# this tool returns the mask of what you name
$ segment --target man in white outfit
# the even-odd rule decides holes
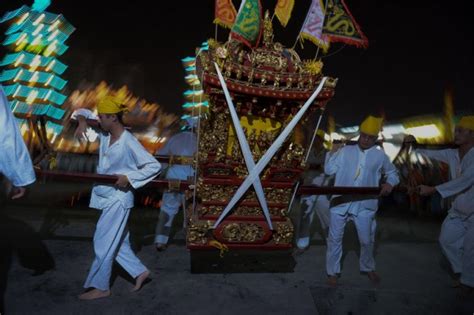
[[[360,133],[357,145],[348,145],[339,149],[335,144],[332,151],[326,155],[325,170],[326,174],[335,176],[335,186],[362,187],[381,187],[380,195],[388,195],[399,182],[397,170],[382,149],[375,145],[377,138],[382,126],[382,119],[369,116],[362,123],[359,129]],[[360,271],[367,274],[370,280],[377,284],[381,279],[375,271],[374,248],[376,225],[375,215],[378,208],[378,196],[353,196],[347,195],[339,196],[335,195],[331,197],[330,210],[330,225],[327,243],[326,266],[329,286],[337,286],[337,277],[340,272],[340,262],[342,255],[342,243],[345,225],[351,219],[354,223],[357,231],[360,244]],[[385,175],[385,182],[380,184],[383,175]]]
[[[189,117],[186,121],[189,130],[178,133],[170,138],[162,149],[158,151],[158,155],[165,155],[170,156],[170,159],[177,159],[179,164],[171,164],[166,171],[166,179],[173,180],[186,180],[195,174],[192,165],[192,161],[197,148],[197,138],[193,130],[196,124],[197,120]],[[156,229],[155,242],[156,249],[160,251],[166,248],[174,218],[182,205],[185,212],[184,206],[185,202],[185,193],[178,191],[167,191],[163,193],[160,214]]]
[[[36,179],[31,159],[28,151],[22,137],[15,118],[11,111],[9,102],[1,86],[0,87],[0,126],[1,130],[0,135],[0,174],[2,174],[10,181],[13,186],[12,193],[12,199],[16,199],[20,198],[25,194],[26,190],[25,186],[32,184]]]
[[[323,233],[323,238],[327,238],[327,232],[329,225],[329,200],[327,195],[303,195],[300,200],[300,212],[298,230],[297,246],[298,250],[303,251],[309,247],[311,235],[311,229],[314,219],[315,212],[317,214]],[[308,170],[305,174],[304,183],[319,186],[328,186],[331,179],[331,177],[325,174],[323,168],[325,157],[327,152],[324,146],[324,131],[318,129],[313,148],[308,159],[308,163],[317,167],[317,170]]]
[[[121,119],[125,107],[111,97],[107,97],[100,101],[97,108],[100,127],[104,132],[100,134],[99,163],[97,169],[98,174],[116,175],[118,179],[114,185],[94,185],[89,206],[102,211],[94,235],[94,247],[95,257],[84,285],[89,290],[79,296],[80,299],[89,300],[110,296],[110,278],[114,259],[137,281],[131,291],[138,291],[150,273],[130,248],[129,233],[126,228],[130,210],[134,204],[134,197],[133,190],[144,185],[157,176],[161,168],[160,163],[150,154],[144,148],[132,134],[125,129]],[[80,109],[74,112],[72,118],[77,119],[79,124],[75,135],[81,137],[85,133],[87,126],[87,119],[97,119],[90,110]]]
[[[417,149],[416,152],[431,158],[448,164],[450,173],[450,181],[434,187],[423,185],[419,186],[420,194],[426,196],[438,193],[444,198],[455,197],[450,209],[442,225],[439,240],[443,252],[448,259],[454,272],[458,278],[453,287],[461,287],[463,294],[474,294],[474,116],[463,116],[456,127],[454,141],[459,148],[455,149],[433,150],[425,150]],[[404,141],[415,142],[414,136],[408,136]]]

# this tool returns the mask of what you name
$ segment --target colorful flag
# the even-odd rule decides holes
[[[359,47],[368,48],[368,40],[362,32],[360,28],[353,18],[344,1],[345,0],[328,0],[327,5],[327,9],[323,32],[325,37],[329,38],[330,42],[341,42]]]
[[[214,23],[227,28],[231,28],[235,21],[237,14],[236,10],[231,0],[216,0],[215,3],[215,16]]]
[[[260,39],[262,31],[262,24],[261,5],[259,0],[243,0],[242,4],[240,8],[235,22],[231,30],[231,38],[235,39],[243,43],[252,48],[258,46]]]
[[[329,47],[329,42],[327,38],[323,34],[323,28],[325,12],[323,5],[321,0],[312,0],[312,3],[310,7],[306,17],[302,28],[300,32],[300,38],[309,40],[321,48],[322,48],[325,53]]]
[[[291,17],[291,15],[294,5],[295,0],[278,0],[278,1],[275,8],[275,14],[282,25],[282,26],[286,27],[286,26],[288,22]]]

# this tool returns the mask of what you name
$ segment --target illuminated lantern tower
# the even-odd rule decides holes
[[[61,121],[66,112],[62,107],[67,97],[62,93],[67,83],[61,76],[68,67],[57,59],[69,49],[64,43],[75,29],[61,14],[55,14],[45,11],[51,1],[47,0],[36,0],[31,8],[25,5],[16,10],[7,13],[0,19],[0,23],[8,25],[3,43],[7,53],[0,64],[3,70],[0,76],[0,82],[10,102],[13,112],[19,120],[22,132],[27,134],[26,139],[32,149],[34,143],[39,144],[43,156],[50,142],[62,131]]]
[[[196,72],[196,57],[188,57],[181,59],[186,73],[185,80],[188,85],[189,85],[189,89],[184,92],[184,98],[186,99],[186,103],[182,107],[185,112],[185,114],[181,116],[181,119],[187,119],[191,117],[196,118],[208,114],[209,102],[207,97],[204,93],[200,79]],[[208,42],[204,42],[200,48],[198,49],[198,53],[209,50]]]

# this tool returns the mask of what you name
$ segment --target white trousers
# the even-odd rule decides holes
[[[176,192],[163,192],[162,203],[158,223],[156,228],[155,239],[155,243],[166,244],[168,243],[170,233],[174,218],[178,212],[181,205],[184,205],[184,193]]]
[[[132,250],[130,246],[128,230],[125,235],[124,232],[127,225],[130,209],[124,208],[119,200],[103,210],[97,224],[93,240],[94,246],[95,257],[84,285],[85,288],[93,287],[101,290],[108,290],[110,286],[110,280],[114,259],[134,278],[147,270]]]
[[[448,214],[442,225],[439,240],[443,252],[449,261],[452,267],[454,273],[460,273],[461,275],[460,282],[474,288],[474,215],[472,215],[467,219],[463,220],[458,217],[452,217]]]
[[[342,255],[342,244],[345,225],[350,219],[354,222],[358,235],[360,246],[360,256],[359,261],[360,267],[360,271],[365,272],[375,271],[374,248],[375,234],[376,228],[375,211],[364,211],[356,216],[348,213],[341,215],[330,211],[330,223],[329,232],[327,240],[326,267],[328,275],[335,275],[340,273],[340,262]]]
[[[329,210],[329,201],[326,196],[322,195],[315,195],[311,196],[302,196],[301,201],[299,223],[298,239],[298,243],[306,244],[309,245],[311,227],[313,223],[315,212],[318,217],[323,231],[327,230],[329,226],[330,217]]]

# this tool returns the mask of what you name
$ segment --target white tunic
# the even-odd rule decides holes
[[[197,141],[196,134],[192,132],[181,132],[171,137],[168,141],[163,148],[158,151],[158,154],[163,155],[174,156],[193,157],[197,149]],[[186,180],[190,176],[194,176],[194,171],[191,165],[174,164],[169,167],[166,173],[166,179],[173,179]]]
[[[36,178],[30,156],[22,137],[15,118],[12,114],[8,100],[3,90],[0,85],[0,168],[0,172],[7,177],[14,186],[19,187],[28,185],[34,182]]]
[[[149,153],[145,149],[131,133],[125,130],[117,141],[110,145],[110,135],[100,135],[99,162],[97,169],[97,174],[118,175],[125,175],[134,189],[141,187],[157,176],[161,168],[160,163]],[[92,191],[90,207],[98,209],[103,209],[116,200],[120,200],[125,208],[132,208],[134,204],[134,197],[132,189],[119,189],[115,186],[101,185],[95,185]]]
[[[471,148],[467,154],[460,160],[458,149],[434,150],[416,150],[416,152],[431,158],[447,163],[449,166],[451,180],[443,184],[436,186],[436,190],[440,193],[443,198],[454,196],[454,200],[449,213],[450,216],[457,216],[464,219],[468,217],[474,213],[474,148]]]
[[[366,150],[361,150],[358,145],[348,145],[343,147],[334,153],[329,152],[326,156],[325,169],[325,173],[329,175],[335,175],[335,186],[354,187],[379,187],[382,175],[386,175],[386,182],[393,186],[399,184],[398,172],[394,165],[390,162],[389,158],[380,147],[374,146]],[[330,211],[343,215],[348,212],[352,214],[356,215],[361,211],[376,211],[378,207],[378,198],[371,198],[358,201],[343,203],[332,208]],[[335,195],[331,197],[333,199],[338,196]]]
[[[178,212],[180,207],[181,206],[185,207],[184,192],[169,192],[167,191],[163,193],[161,209],[159,221],[156,230],[155,243],[164,244],[168,243],[170,233],[174,218]],[[163,155],[174,156],[193,157],[197,149],[197,138],[195,133],[187,131],[172,136],[167,142],[163,148],[159,150],[158,154]],[[194,175],[194,170],[191,165],[174,164],[169,167],[166,172],[166,179],[172,179],[187,180],[189,177]]]
[[[131,133],[125,130],[117,141],[110,145],[110,135],[100,133],[99,162],[97,169],[97,174],[116,175],[125,175],[134,189],[141,187],[150,181],[158,175],[161,168],[160,164],[139,142]],[[120,200],[124,208],[132,208],[134,204],[134,197],[132,189],[120,189],[112,185],[95,185],[92,191],[90,203],[90,208],[103,209],[109,206],[117,200]],[[78,114],[88,119],[92,119],[97,118],[88,110],[81,109],[74,112],[72,116],[73,120]]]

